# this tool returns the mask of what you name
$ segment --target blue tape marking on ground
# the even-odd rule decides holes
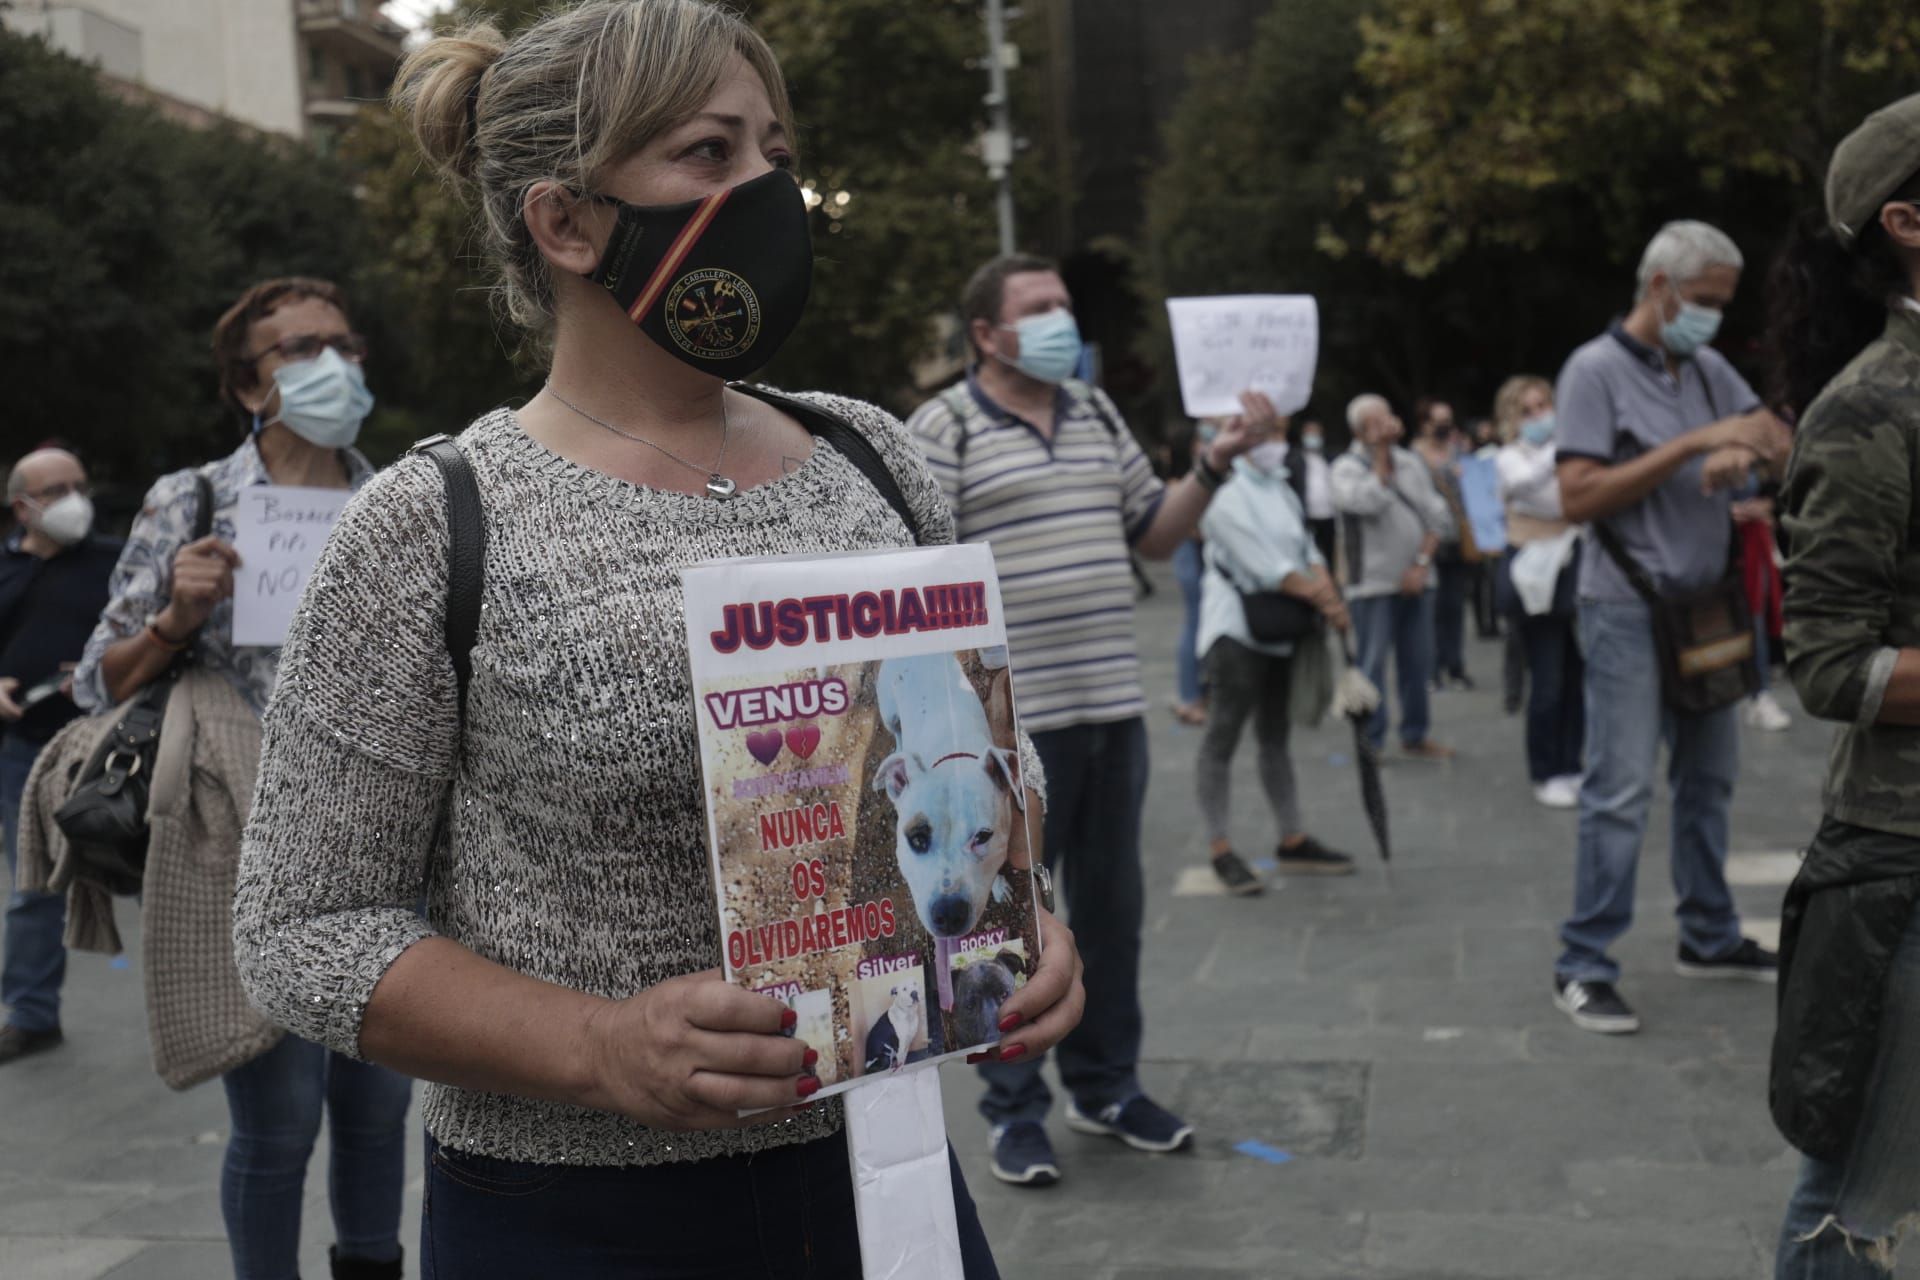
[[[1254,869],[1265,872],[1273,872],[1278,870],[1278,860],[1271,858],[1255,859],[1252,865]]]
[[[114,955],[110,960],[110,968],[118,970],[126,969],[130,967],[130,961],[127,955],[123,953]]]
[[[1255,1140],[1247,1140],[1236,1145],[1234,1149],[1238,1152],[1275,1165],[1289,1163],[1293,1158],[1290,1152]]]
[[[1351,763],[1349,756],[1341,753],[1334,753],[1329,758],[1329,764],[1333,767],[1343,767]]]

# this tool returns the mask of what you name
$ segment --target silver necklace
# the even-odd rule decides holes
[[[712,468],[703,468],[680,457],[653,441],[627,431],[589,413],[570,402],[548,383],[545,387],[561,404],[583,418],[618,436],[650,447],[682,466],[706,477],[706,492],[715,500],[731,499],[738,491],[737,482],[721,473],[729,440],[729,426],[723,390],[722,407],[722,441],[719,454]]]

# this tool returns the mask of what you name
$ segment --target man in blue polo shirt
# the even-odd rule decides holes
[[[108,599],[108,581],[120,555],[120,541],[94,535],[87,476],[78,459],[59,449],[43,449],[22,457],[9,474],[7,495],[17,527],[0,547],[0,807],[10,872],[16,872],[20,806],[28,774],[41,749],[61,727],[82,713],[71,699],[70,675]],[[56,1046],[61,1040],[59,1004],[66,954],[62,939],[65,920],[65,895],[14,890],[7,904],[0,970],[0,1002],[9,1007],[6,1022],[0,1029],[0,1063]]]
[[[1066,911],[1085,965],[1086,1011],[1078,1028],[1058,1047],[1058,1069],[1071,1098],[1066,1121],[1077,1130],[1116,1137],[1137,1150],[1171,1151],[1187,1143],[1192,1128],[1144,1095],[1136,1073],[1141,1034],[1138,979],[1144,899],[1139,827],[1148,774],[1147,738],[1135,640],[1129,549],[1149,558],[1168,558],[1191,533],[1234,459],[1280,427],[1269,400],[1252,392],[1241,398],[1247,412],[1223,424],[1189,478],[1164,485],[1105,393],[1072,377],[1083,350],[1066,288],[1053,262],[1017,254],[990,261],[975,273],[961,300],[974,362],[966,379],[918,409],[908,422],[954,510],[960,540],[991,543],[1000,578],[1020,716],[1048,776],[1043,855],[1049,868],[1064,865]],[[988,1085],[981,1109],[992,1126],[993,1174],[1018,1186],[1056,1182],[1060,1171],[1043,1126],[1052,1102],[1037,1060],[1024,1056],[983,1066]]]
[[[1564,948],[1555,966],[1555,1003],[1581,1029],[1616,1034],[1638,1030],[1639,1020],[1616,989],[1620,969],[1607,950],[1631,925],[1636,869],[1647,823],[1661,741],[1669,747],[1672,802],[1671,858],[1680,926],[1677,971],[1686,976],[1773,981],[1777,957],[1743,935],[1725,877],[1730,803],[1738,769],[1738,711],[1732,707],[1701,715],[1678,714],[1663,704],[1651,608],[1596,532],[1603,524],[1663,599],[1699,592],[1726,580],[1731,550],[1731,500],[1761,472],[1779,469],[1791,443],[1787,432],[1727,361],[1708,345],[1739,283],[1742,255],[1727,235],[1701,222],[1674,222],[1660,229],[1643,254],[1633,310],[1571,355],[1557,382],[1558,470],[1566,519],[1589,526],[1579,573],[1579,622],[1586,659],[1587,773],[1580,792],[1574,909],[1559,931]]]

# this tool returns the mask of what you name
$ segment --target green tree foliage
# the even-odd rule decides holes
[[[248,284],[264,276],[296,272],[345,279],[351,264],[347,235],[356,217],[349,184],[335,167],[303,150],[230,128],[191,130],[104,93],[90,70],[34,38],[0,29],[0,222],[7,244],[0,256],[0,355],[10,377],[6,453],[55,437],[71,442],[103,480],[138,490],[158,471],[229,450],[240,432],[232,413],[218,404],[208,337],[214,320]]]
[[[1870,109],[1913,89],[1920,76],[1920,10],[1902,0],[1807,0],[1803,3],[1709,6],[1681,0],[1391,0],[1363,23],[1366,45],[1359,67],[1368,87],[1371,116],[1394,167],[1389,191],[1376,207],[1372,251],[1383,260],[1423,274],[1480,246],[1556,248],[1571,206],[1585,206],[1610,233],[1607,248],[1616,256],[1634,249],[1650,225],[1674,211],[1733,190],[1777,199],[1813,193],[1832,144]]]

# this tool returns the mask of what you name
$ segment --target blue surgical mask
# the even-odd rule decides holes
[[[1557,424],[1555,414],[1550,411],[1537,417],[1521,423],[1520,434],[1526,442],[1535,446],[1543,446],[1553,438]]]
[[[1322,451],[1324,447],[1324,438],[1319,434],[1305,434],[1302,439],[1303,448],[1309,452],[1317,453]]]
[[[329,346],[315,359],[282,365],[273,372],[281,406],[275,417],[263,423],[256,414],[256,432],[273,422],[280,422],[309,443],[321,448],[344,448],[355,442],[361,425],[375,403],[366,385],[362,368]]]
[[[1042,314],[1024,317],[1015,324],[998,326],[1012,331],[1018,336],[1020,351],[1016,358],[1006,363],[1039,381],[1054,384],[1062,382],[1074,372],[1082,353],[1082,341],[1073,313],[1063,307]]]
[[[1665,323],[1661,331],[1662,343],[1670,353],[1679,358],[1689,357],[1700,347],[1711,342],[1717,333],[1722,321],[1722,312],[1717,309],[1701,306],[1681,300],[1679,312],[1674,319]]]

